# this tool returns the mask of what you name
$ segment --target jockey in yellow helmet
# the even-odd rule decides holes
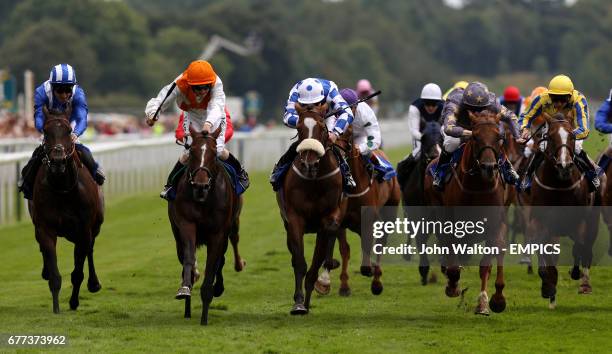
[[[522,137],[525,139],[529,138],[532,124],[537,117],[544,113],[551,115],[561,112],[573,118],[572,122],[574,129],[572,133],[576,139],[575,146],[575,152],[576,164],[581,171],[589,181],[590,189],[597,190],[600,185],[599,175],[601,171],[590,159],[582,148],[583,142],[589,135],[589,117],[587,101],[584,95],[575,89],[572,81],[567,75],[556,75],[550,82],[546,91],[540,94],[534,99],[526,112],[522,115]],[[544,157],[543,150],[543,146],[540,146],[535,155],[528,168],[526,177],[522,184],[523,190],[528,190],[530,186],[531,176],[535,170],[542,161]]]

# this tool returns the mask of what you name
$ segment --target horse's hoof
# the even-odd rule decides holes
[[[584,294],[589,295],[587,294],[592,294],[592,288],[590,284],[581,284],[578,291],[578,294]]]
[[[324,284],[317,280],[314,285],[314,288],[317,293],[321,295],[328,295],[330,292],[331,288],[330,284]]]
[[[370,266],[361,266],[360,269],[361,275],[368,277],[369,277],[373,276],[372,267]]]
[[[527,274],[532,275],[534,274],[533,268],[530,264],[527,269]]]
[[[102,287],[100,283],[98,282],[90,282],[88,281],[87,287],[89,292],[94,293],[96,293],[101,290]]]
[[[379,281],[373,281],[371,285],[371,291],[373,295],[380,295],[383,291],[383,284]]]
[[[72,299],[72,297],[69,301],[70,309],[72,310],[76,310],[78,308],[79,304],[79,300],[77,299]]]
[[[54,314],[59,314],[60,312],[60,311],[59,307],[55,308],[54,306],[53,311]]]
[[[491,310],[492,311],[496,313],[500,313],[504,311],[506,307],[506,301],[503,295],[498,296],[494,294],[489,302],[489,306]]]
[[[428,281],[427,280],[427,276],[429,272],[430,267],[428,266],[419,266],[419,273],[421,277],[421,284],[423,285],[427,285]]]
[[[485,306],[483,307],[477,306],[474,313],[477,315],[489,316],[490,314],[490,313],[489,309]]]
[[[290,313],[292,315],[304,315],[308,314],[308,310],[304,305],[304,304],[299,303],[295,303]]]
[[[175,297],[177,300],[188,298],[186,297],[191,297],[191,290],[190,288],[186,286],[183,286],[179,288]]]
[[[340,288],[339,291],[339,295],[343,297],[349,297],[351,295],[351,291],[350,288],[346,287],[348,288]]]
[[[553,295],[550,299],[548,307],[550,310],[554,310],[555,309],[557,304],[556,303],[556,297],[554,296]]]
[[[246,266],[246,260],[242,259],[240,259],[240,261],[235,263],[235,271],[237,272],[241,272]]]
[[[458,297],[460,294],[459,287],[457,286],[453,288],[446,286],[445,291],[446,296],[449,297]]]
[[[578,266],[574,266],[569,272],[570,275],[573,280],[576,280],[580,279],[581,275],[581,272]]]
[[[426,276],[425,277],[421,277],[421,285],[425,286],[426,285],[428,284],[428,280]]]
[[[219,297],[223,294],[224,290],[224,284],[219,282],[216,282],[213,287],[213,296],[215,297]]]
[[[410,253],[406,253],[402,255],[403,259],[408,262],[411,261],[412,255]]]

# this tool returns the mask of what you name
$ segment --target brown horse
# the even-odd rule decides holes
[[[327,107],[326,103],[320,106],[310,105],[302,106],[296,105],[299,117],[297,128],[299,144],[297,148],[298,153],[276,195],[281,215],[287,234],[287,245],[292,257],[291,261],[294,271],[295,282],[294,303],[290,314],[307,314],[309,310],[310,300],[319,269],[325,259],[328,247],[333,247],[332,240],[340,226],[347,206],[347,199],[343,197],[342,178],[338,163],[332,151],[324,118]],[[306,272],[307,265],[304,255],[303,235],[317,232],[316,244],[310,269]],[[306,292],[304,297],[302,284],[305,276],[304,284]]]
[[[216,139],[220,133],[220,128],[212,134],[192,132],[193,142],[189,149],[189,158],[187,169],[178,182],[176,199],[168,203],[168,213],[176,244],[178,259],[182,266],[182,283],[176,294],[176,299],[185,299],[185,318],[191,318],[191,292],[193,285],[198,279],[196,256],[196,249],[202,245],[207,245],[207,254],[204,278],[200,293],[203,305],[201,320],[202,325],[208,324],[208,312],[213,296],[220,297],[224,290],[222,271],[229,238],[234,248],[235,266],[236,272],[241,270],[245,263],[240,257],[237,246],[239,235],[239,217],[243,199],[234,192],[230,178],[216,155]]]
[[[33,199],[28,204],[29,210],[35,229],[35,235],[40,247],[44,263],[41,277],[48,281],[53,300],[53,313],[59,313],[59,304],[58,297],[61,286],[61,277],[57,265],[56,248],[57,236],[63,237],[75,244],[74,253],[75,268],[71,274],[72,294],[69,302],[71,310],[76,310],[79,305],[79,290],[84,277],[83,271],[85,258],[88,259],[89,276],[87,287],[90,292],[95,293],[101,289],[95,270],[93,255],[94,243],[103,222],[104,206],[103,194],[87,169],[81,162],[71,137],[72,129],[69,122],[70,110],[64,113],[51,113],[44,107],[45,122],[43,130],[44,134],[44,154],[43,167],[39,169],[35,178]]]
[[[339,246],[342,259],[342,268],[340,277],[341,283],[339,290],[340,296],[350,296],[350,289],[348,282],[348,263],[350,256],[350,248],[346,238],[346,228],[360,235],[362,252],[361,274],[365,276],[373,276],[371,290],[374,295],[382,294],[383,286],[381,281],[382,271],[380,264],[382,255],[378,254],[373,265],[371,259],[374,242],[372,226],[376,220],[390,220],[397,217],[397,208],[400,202],[401,194],[399,184],[395,176],[390,181],[378,182],[374,180],[374,172],[368,170],[357,147],[353,145],[352,129],[350,125],[337,143],[347,156],[350,169],[357,186],[347,192],[348,202],[347,210],[342,223],[342,227],[338,234]],[[320,294],[327,294],[330,288],[329,273],[331,267],[327,265],[314,286]],[[332,259],[333,247],[329,247],[327,257],[328,262]],[[377,150],[372,153],[388,159],[382,150]],[[382,244],[386,243],[386,236],[381,239]]]
[[[568,235],[575,241],[572,252],[574,259],[574,267],[570,273],[573,280],[581,279],[579,292],[583,294],[591,293],[592,289],[590,284],[589,273],[593,255],[592,248],[598,232],[599,213],[592,206],[599,200],[599,196],[589,192],[587,182],[574,163],[575,138],[572,134],[573,128],[570,118],[559,112],[552,117],[543,113],[548,128],[542,138],[546,143],[544,154],[545,158],[534,174],[534,180],[531,192],[531,207],[528,230],[528,239],[537,244],[557,244],[560,235]],[[557,265],[559,254],[538,254],[539,267],[538,272],[542,280],[541,296],[549,299],[549,307],[553,309],[556,305],[556,287],[558,279]],[[569,213],[560,207],[573,207]],[[548,206],[557,206],[560,208],[552,208]],[[579,264],[583,268],[581,274]]]
[[[437,205],[446,207],[465,206],[499,206],[499,208],[490,208],[491,213],[488,224],[491,228],[485,240],[485,246],[501,248],[505,247],[506,228],[504,210],[504,187],[498,168],[498,163],[502,148],[503,141],[499,128],[500,116],[488,111],[477,113],[469,113],[473,130],[472,135],[465,145],[461,160],[456,168],[453,168],[451,179],[443,193],[438,192],[433,189],[432,176],[428,173],[425,178],[425,194],[429,205]],[[496,291],[489,303],[490,308],[495,312],[502,312],[506,306],[505,298],[502,292],[505,285],[503,273],[503,251],[495,255],[485,254],[480,261],[480,269],[481,287],[475,314],[489,315],[487,288],[488,280],[492,267],[491,262],[494,256],[497,260],[497,275],[495,283]],[[445,265],[443,269],[448,279],[445,292],[448,297],[460,296],[458,285],[460,274],[459,255],[452,253],[445,256]],[[438,235],[438,242],[452,250],[451,244],[458,241],[453,235]]]

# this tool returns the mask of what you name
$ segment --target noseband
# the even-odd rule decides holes
[[[475,173],[474,169],[480,168],[481,165],[480,158],[486,150],[492,150],[494,154],[496,162],[497,160],[498,162],[500,153],[497,150],[495,146],[491,145],[486,145],[480,147],[476,154],[476,167],[471,169],[467,172],[471,174]],[[485,125],[492,125],[497,127],[499,123],[489,122],[482,122],[474,124],[473,128]],[[481,141],[474,135],[472,135],[471,139],[479,144]],[[504,138],[500,136],[500,140]]]
[[[552,161],[556,164],[560,163],[557,157],[560,150],[567,147],[571,160],[575,159],[574,158],[574,149],[567,143],[562,143],[554,148],[554,151],[551,153],[546,152],[548,148],[545,150],[545,154],[546,158]],[[546,123],[549,125],[556,124],[562,124],[568,122],[565,120],[556,119]],[[545,141],[550,141],[548,131],[546,131],[540,140],[540,142]],[[569,136],[570,139],[575,139],[575,137],[570,131]]]

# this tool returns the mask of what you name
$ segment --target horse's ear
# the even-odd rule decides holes
[[[549,122],[552,121],[552,117],[547,112],[544,112],[543,111],[542,116],[545,120],[545,121]]]
[[[217,139],[221,132],[221,126],[218,128],[213,132],[212,132],[211,136],[216,139]]]
[[[502,117],[502,113],[500,112],[496,114],[495,118],[496,122],[499,122],[500,121]]]
[[[196,132],[192,127],[190,124],[188,129],[189,131],[189,132],[192,137],[195,136]]]
[[[304,112],[304,108],[299,102],[295,102],[295,108],[298,114],[299,115],[300,115]]]

